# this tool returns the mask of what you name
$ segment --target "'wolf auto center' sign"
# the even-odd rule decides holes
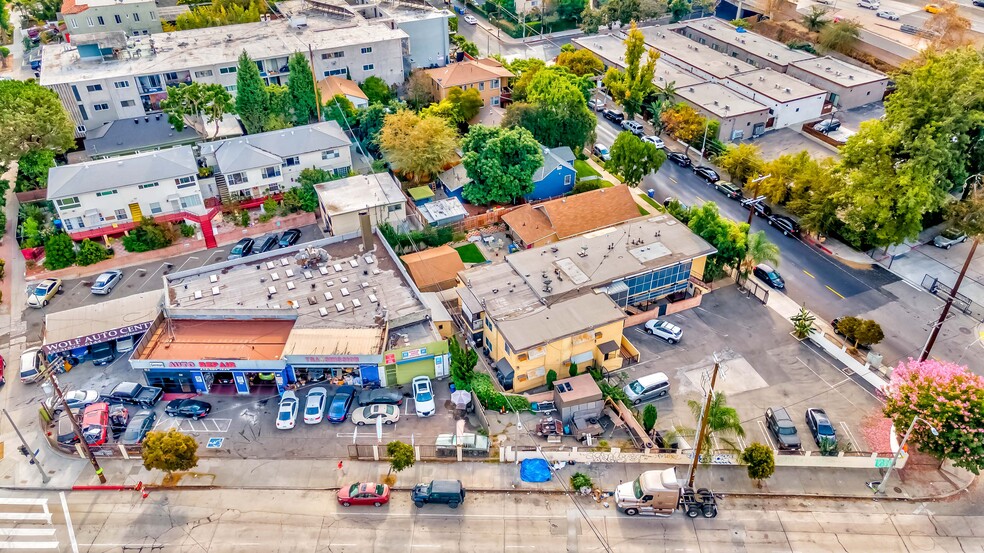
[[[45,354],[49,355],[82,347],[85,347],[104,342],[138,334],[145,332],[150,328],[152,321],[145,322],[109,330],[76,338],[44,345],[43,350]]]

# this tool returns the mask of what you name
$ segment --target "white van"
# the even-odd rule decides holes
[[[665,373],[659,372],[641,377],[628,383],[623,389],[625,393],[635,406],[642,403],[667,396],[670,389],[670,384]]]

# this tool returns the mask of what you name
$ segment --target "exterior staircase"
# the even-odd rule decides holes
[[[224,174],[216,172],[214,176],[217,189],[219,193],[220,200],[222,204],[230,204],[231,198],[226,180]]]

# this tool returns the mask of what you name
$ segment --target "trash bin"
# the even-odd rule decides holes
[[[654,198],[655,194],[655,190],[651,188],[647,190],[647,194],[650,199]]]

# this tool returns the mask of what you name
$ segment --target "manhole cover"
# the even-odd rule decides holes
[[[968,328],[964,327],[959,327],[959,330],[962,334],[969,335],[972,333],[972,330]]]

